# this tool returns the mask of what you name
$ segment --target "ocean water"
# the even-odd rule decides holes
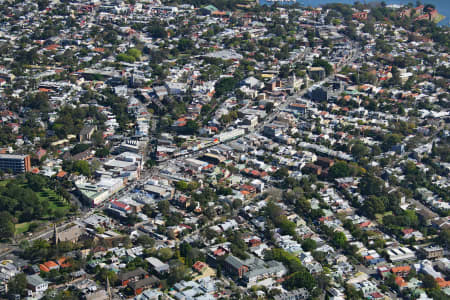
[[[445,19],[438,24],[441,25],[450,25],[450,0],[422,0],[421,2],[424,4],[431,4],[435,6],[440,14],[444,15]],[[316,7],[324,4],[331,3],[338,3],[353,4],[356,0],[298,0],[296,1],[302,4],[302,5]],[[387,4],[401,4],[405,5],[411,3],[416,4],[416,0],[383,0]],[[381,2],[381,0],[358,0],[362,3],[375,2]],[[264,0],[260,0],[260,5],[267,4],[271,4],[271,2]]]

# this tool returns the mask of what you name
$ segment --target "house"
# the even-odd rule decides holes
[[[38,160],[40,160],[46,155],[47,151],[45,149],[41,148],[36,152],[36,156]]]
[[[366,299],[369,295],[378,291],[377,286],[374,282],[367,280],[364,281],[356,283],[353,283],[354,288],[357,290],[363,291],[362,292],[363,294]]]
[[[282,83],[280,79],[275,78],[271,80],[267,83],[267,87],[270,91],[274,91],[278,88],[280,88],[282,87]]]
[[[197,10],[197,13],[204,16],[211,15],[215,12],[219,11],[218,10],[215,6],[211,5],[207,5],[207,6],[201,8]]]
[[[48,288],[48,282],[42,279],[38,274],[33,274],[35,275],[30,275],[26,277],[27,283],[27,287],[31,290],[36,293],[41,293],[45,292]]]
[[[318,157],[315,163],[317,165],[321,166],[323,168],[329,168],[333,166],[334,165],[334,161],[331,159],[324,157]]]
[[[150,267],[158,273],[161,274],[166,273],[168,272],[170,268],[168,264],[162,262],[158,259],[154,257],[150,257],[146,258],[146,260],[150,265]]]
[[[411,270],[411,267],[409,266],[399,266],[391,268],[391,273],[395,275],[396,276],[404,277],[408,275]]]
[[[310,173],[314,174],[319,175],[322,173],[322,169],[321,167],[311,163],[307,163],[302,169],[303,170]]]
[[[274,299],[277,300],[298,300],[309,299],[310,294],[309,293],[305,288],[299,288],[301,289],[297,289],[287,292],[274,296]]]
[[[193,269],[199,273],[203,273],[207,268],[208,267],[206,263],[199,261],[197,261],[192,267]]]
[[[109,227],[111,221],[108,217],[98,214],[93,214],[83,220],[83,223],[88,227],[92,229],[95,229],[99,227],[105,227],[103,228]]]
[[[364,11],[360,12],[357,12],[352,14],[352,18],[354,19],[361,20],[367,20],[368,14],[368,12]]]
[[[389,271],[390,271],[388,267],[384,266],[381,266],[377,268],[377,272],[379,276],[383,279],[387,277],[390,273]]]
[[[154,276],[151,276],[137,281],[131,282],[127,285],[133,290],[134,294],[134,295],[138,295],[142,293],[145,289],[159,285],[159,281],[160,282],[158,278]]]
[[[121,272],[118,276],[119,281],[120,281],[122,286],[124,287],[128,285],[128,283],[137,281],[144,278],[148,277],[148,272],[147,272],[143,269],[140,267],[132,271],[125,272]]]
[[[76,154],[72,156],[73,157],[68,156],[68,159],[70,159],[74,161],[83,160],[88,160],[94,157],[94,152],[90,149],[88,149],[84,151]]]

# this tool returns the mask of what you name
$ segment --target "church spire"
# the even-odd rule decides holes
[[[59,239],[57,228],[56,224],[54,222],[53,227],[53,243],[56,247],[58,245]]]
[[[108,275],[106,278],[106,290],[108,298],[108,300],[112,300],[112,296],[110,284]]]

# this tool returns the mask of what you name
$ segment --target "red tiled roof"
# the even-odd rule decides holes
[[[59,178],[61,178],[67,175],[67,172],[66,172],[62,170],[58,172],[56,176]]]
[[[411,268],[410,266],[397,266],[399,267],[395,267],[391,268],[391,272],[394,273],[404,272],[408,272],[412,269]]]
[[[399,276],[395,278],[395,282],[399,287],[403,287],[408,285],[407,284],[405,280],[401,277],[400,278]]]
[[[51,50],[49,51],[54,50],[55,50],[59,48],[59,45],[55,44],[51,44],[53,45],[50,45],[45,48],[47,50]]]
[[[63,257],[57,260],[58,265],[62,268],[67,268],[71,266],[71,265],[67,260],[67,258]]]
[[[196,271],[201,272],[204,268],[208,267],[207,266],[204,262],[198,261],[192,266]]]
[[[120,208],[127,210],[131,209],[130,208],[127,204],[117,201],[112,201],[112,204]]]
[[[415,231],[414,230],[414,229],[409,228],[407,229],[403,229],[402,231],[406,236],[406,234],[410,234]]]

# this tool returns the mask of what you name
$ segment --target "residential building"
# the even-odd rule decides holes
[[[150,267],[158,273],[161,274],[166,273],[168,272],[170,268],[168,264],[162,262],[158,259],[154,257],[150,257],[146,258],[146,260],[150,265]]]
[[[48,288],[48,282],[41,278],[38,274],[33,274],[35,275],[30,275],[26,277],[27,281],[27,285],[29,289],[36,293],[41,293],[45,292]]]
[[[299,288],[301,289],[297,289],[287,292],[277,295],[273,298],[276,300],[300,300],[309,299],[310,294],[309,293],[305,288]]]

